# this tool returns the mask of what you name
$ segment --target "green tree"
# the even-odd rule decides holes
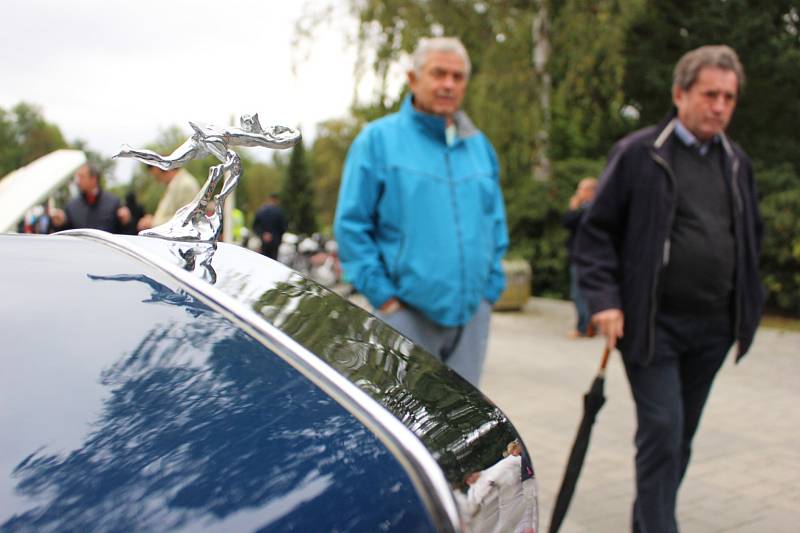
[[[0,108],[0,178],[19,167],[19,162],[21,159],[21,151],[16,138],[16,127],[14,115]]]
[[[328,120],[318,125],[317,134],[312,148],[309,152],[312,172],[315,180],[315,202],[319,220],[325,229],[332,226],[341,178],[342,168],[350,145],[361,126],[360,122],[353,118]]]
[[[550,137],[550,157],[555,160],[571,158],[602,157],[607,153],[612,143],[631,128],[621,112],[627,103],[623,88],[625,65],[623,46],[630,17],[642,0],[567,0],[563,2],[553,2],[552,41],[552,54],[549,66],[553,86]]]
[[[764,225],[764,239],[761,266],[764,284],[767,291],[767,306],[772,311],[800,316],[800,219],[797,215],[800,210],[800,174],[789,162],[769,169],[761,166],[756,169],[756,177],[762,199],[760,203]]]
[[[8,112],[0,108],[0,176],[4,176],[10,172],[35,160],[55,150],[68,147],[58,126],[46,121],[39,107],[22,102],[16,105]]]
[[[281,196],[281,203],[285,211],[289,230],[296,233],[305,234],[311,234],[317,230],[314,208],[314,194],[312,181],[305,155],[304,144],[302,140],[293,147]]]
[[[255,212],[265,201],[269,194],[280,191],[283,183],[287,165],[282,152],[274,152],[271,163],[266,163],[255,161],[249,158],[242,159],[243,167],[243,175],[235,192],[237,207],[245,213],[247,225],[251,224]]]

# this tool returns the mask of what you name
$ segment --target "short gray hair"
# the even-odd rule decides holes
[[[468,53],[462,42],[457,37],[433,37],[420,39],[412,56],[413,65],[413,69],[417,74],[421,74],[430,53],[437,52],[455,53],[461,57],[465,64],[466,76],[469,77],[471,72],[471,64]]]
[[[673,87],[677,87],[683,90],[689,90],[696,81],[702,68],[711,67],[732,71],[736,74],[738,82],[738,92],[741,93],[745,83],[745,76],[743,67],[736,53],[731,47],[724,45],[706,45],[690,51],[683,55],[676,65],[673,74]]]

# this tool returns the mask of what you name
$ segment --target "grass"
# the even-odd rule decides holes
[[[760,325],[767,328],[783,330],[800,332],[800,319],[775,315],[764,315]]]

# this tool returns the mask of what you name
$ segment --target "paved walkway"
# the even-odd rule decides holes
[[[800,333],[761,328],[751,351],[739,366],[728,360],[718,376],[695,441],[693,458],[679,496],[679,522],[682,533],[791,533],[800,532]],[[594,377],[603,347],[601,339],[567,339],[566,332],[573,323],[573,311],[570,302],[533,298],[522,312],[493,314],[488,360],[482,383],[483,391],[511,418],[532,453],[539,480],[541,531],[546,532],[552,508],[582,409],[582,396]],[[633,492],[633,455],[634,409],[618,352],[610,361],[606,382],[607,402],[599,414],[584,468],[566,519],[560,530],[564,533],[617,533],[629,531],[629,518]]]

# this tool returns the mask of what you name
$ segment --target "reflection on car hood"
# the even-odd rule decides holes
[[[95,241],[61,237],[1,236],[0,289],[7,300],[0,313],[4,334],[0,378],[0,531],[327,531],[432,530],[431,519],[402,466],[377,437],[348,411],[229,318],[202,301],[164,272]]]
[[[530,522],[537,523],[536,494],[533,467],[530,456],[511,422],[495,405],[455,372],[374,316],[328,289],[280,264],[243,248],[222,244],[208,263],[217,274],[215,286],[259,314],[342,374],[387,409],[423,442],[443,470],[464,512],[471,486],[466,481],[472,473],[496,472],[500,464],[508,464],[510,443],[519,443],[517,470],[523,482],[529,480],[524,505],[532,506]],[[158,253],[166,254],[169,247],[166,243],[148,240],[147,246]],[[478,521],[481,517],[474,509],[465,514],[473,513]]]
[[[330,290],[278,263],[241,247],[221,244],[210,261],[217,274],[216,287],[252,309],[333,367],[387,408],[426,444],[451,479],[460,479],[467,473],[484,468],[502,455],[508,443],[519,437],[507,417],[489,400],[456,373],[374,316]],[[170,244],[162,240],[146,239],[144,243],[150,250],[163,255],[169,254]]]
[[[224,244],[194,248],[189,244],[149,238],[113,236],[100,232],[78,230],[69,234],[104,242],[135,257],[156,257],[196,274],[213,302],[215,292],[219,291],[250,311],[246,319],[261,323],[254,330],[275,329],[312,354],[337,376],[343,376],[357,388],[366,403],[372,403],[367,396],[382,406],[423,443],[443,474],[460,511],[461,522],[471,531],[488,531],[500,524],[537,523],[536,491],[531,460],[516,431],[502,412],[465,380],[372,315],[336,294],[280,264],[243,248]],[[197,293],[199,285],[189,284],[186,291],[176,290],[163,291],[152,278],[118,269],[94,274],[92,281],[108,287],[112,284],[147,287],[150,291],[149,302],[181,307],[188,313],[201,313],[207,307],[190,296]],[[500,501],[512,512],[498,518],[497,511]],[[447,528],[433,508],[436,526]],[[67,241],[62,236],[44,238],[56,242]],[[395,456],[403,462],[401,455],[394,450]],[[288,354],[277,350],[285,359]]]

